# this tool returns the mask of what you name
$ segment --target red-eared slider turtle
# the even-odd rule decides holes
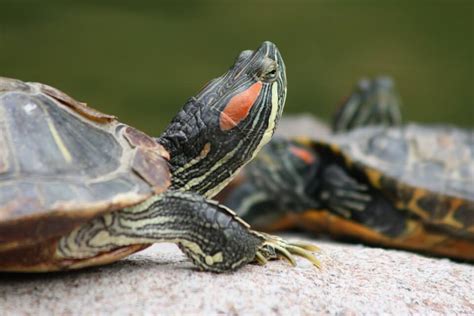
[[[157,242],[175,242],[200,269],[218,272],[233,270],[253,261],[264,263],[268,259],[285,256],[292,260],[291,253],[304,256],[316,263],[304,244],[290,243],[282,239],[254,231],[230,210],[209,199],[228,183],[239,169],[254,157],[264,144],[270,140],[282,112],[286,95],[285,67],[281,56],[274,44],[265,41],[257,51],[243,51],[228,72],[210,82],[196,97],[191,97],[159,138],[152,138],[133,128],[119,122],[112,116],[97,112],[54,88],[38,83],[29,83],[0,77],[0,271],[49,271],[79,268],[110,263]]]
[[[239,215],[256,227],[269,231],[300,227],[319,233],[324,232],[336,237],[361,241],[372,244],[411,250],[466,260],[474,260],[474,131],[447,126],[426,126],[415,124],[397,126],[400,118],[397,106],[398,100],[389,79],[378,79],[374,81],[363,81],[337,114],[333,127],[334,134],[318,139],[303,137],[295,139],[274,139],[243,172],[221,197],[221,201],[236,210]]]

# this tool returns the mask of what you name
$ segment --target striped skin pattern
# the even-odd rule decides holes
[[[233,270],[251,261],[255,257],[256,251],[263,241],[262,237],[257,234],[250,233],[247,225],[239,220],[234,213],[215,203],[211,203],[198,194],[187,193],[176,191],[169,191],[158,196],[146,207],[132,207],[97,218],[76,230],[66,238],[61,239],[58,247],[60,256],[67,258],[86,258],[91,257],[101,252],[110,251],[119,247],[138,243],[147,244],[158,242],[176,242],[180,247],[193,261],[200,268],[216,272],[227,270]]]
[[[153,197],[136,206],[104,215],[76,229],[59,241],[56,254],[59,258],[84,259],[122,247],[135,244],[147,244],[164,241],[177,243],[183,251],[201,269],[216,272],[234,270],[251,261],[263,262],[283,256],[292,261],[291,253],[305,257],[317,266],[317,260],[307,251],[316,249],[309,245],[289,243],[276,237],[254,231],[232,211],[216,202],[205,199],[213,196],[232,179],[236,172],[252,159],[256,154],[270,139],[280,118],[286,95],[286,81],[283,61],[275,45],[265,41],[257,51],[242,51],[233,67],[224,75],[210,82],[197,96],[190,99],[174,119],[158,141],[170,154],[169,162],[172,175],[172,183],[169,190]],[[235,106],[242,106],[242,111]]]
[[[384,76],[380,76],[371,80],[366,78],[359,80],[352,94],[343,100],[334,115],[332,123],[332,131],[335,133],[346,132],[354,129],[360,127],[375,125],[380,126],[396,126],[401,124],[400,97],[391,78]]]
[[[277,138],[270,142],[250,165],[244,169],[240,175],[237,188],[231,191],[228,197],[220,201],[234,210],[247,221],[256,227],[267,229],[274,224],[279,222],[291,210],[297,213],[302,210],[317,208],[321,205],[310,193],[316,182],[320,166],[319,158],[313,151],[300,144],[283,139]]]
[[[236,172],[252,159],[255,155],[270,139],[281,116],[286,96],[286,82],[285,67],[281,56],[274,45],[264,44],[257,52],[243,51],[238,57],[234,66],[224,75],[210,82],[197,96],[190,99],[158,141],[171,152],[172,184],[173,189],[197,192],[207,197],[212,197],[218,192],[232,179]],[[248,115],[232,128],[222,130],[220,126],[221,118],[229,102],[237,95],[252,88],[257,82],[260,86],[259,93],[255,98],[255,102],[250,106]]]

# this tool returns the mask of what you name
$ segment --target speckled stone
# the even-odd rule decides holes
[[[323,249],[318,255],[323,266],[320,271],[302,259],[297,259],[298,266],[293,268],[285,262],[270,262],[265,266],[249,265],[234,273],[220,275],[197,271],[176,246],[167,244],[157,245],[112,265],[71,272],[33,275],[11,274],[0,274],[0,315],[140,315],[144,314],[165,315],[312,315],[398,314],[435,315],[453,314],[474,315],[474,265],[456,263],[446,259],[434,259],[407,252],[311,240]]]
[[[11,274],[0,274],[0,315],[178,315],[359,315],[363,314],[418,315],[474,315],[474,265],[453,262],[447,259],[436,259],[402,251],[378,249],[359,245],[340,244],[326,241],[310,240],[323,249],[317,256],[323,264],[320,271],[304,260],[297,258],[298,266],[293,268],[285,262],[275,261],[263,266],[249,265],[234,273],[220,275],[197,271],[176,246],[167,244],[156,245],[112,265],[71,272],[33,275]],[[316,118],[304,116],[287,117],[280,125],[276,134],[287,136],[308,135],[316,139],[330,134],[327,126]],[[299,238],[293,235],[287,238]]]

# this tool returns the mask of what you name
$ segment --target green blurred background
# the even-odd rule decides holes
[[[123,121],[155,135],[159,134],[189,96],[193,95],[209,80],[226,71],[241,50],[256,47],[264,40],[271,40],[278,45],[286,61],[289,84],[286,113],[310,112],[325,119],[329,118],[337,102],[348,93],[359,77],[387,74],[395,79],[405,104],[402,110],[405,120],[427,122],[446,122],[474,128],[474,67],[473,63],[474,1],[253,1],[249,2],[221,1],[113,1],[5,1],[0,0],[0,75],[50,84],[102,111],[115,114]]]

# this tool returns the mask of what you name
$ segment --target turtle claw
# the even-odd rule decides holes
[[[321,250],[318,246],[305,242],[296,240],[291,242],[291,245],[313,252],[318,252]]]
[[[268,262],[266,258],[261,253],[257,251],[255,258],[256,262],[260,265],[264,265]]]
[[[283,259],[287,260],[292,266],[296,266],[296,262],[294,258],[294,255],[305,258],[318,268],[320,268],[321,264],[315,256],[310,252],[319,250],[319,248],[311,244],[299,241],[290,242],[280,237],[263,233],[259,234],[264,238],[264,242],[257,251],[255,259],[259,264],[264,265],[268,260]]]

